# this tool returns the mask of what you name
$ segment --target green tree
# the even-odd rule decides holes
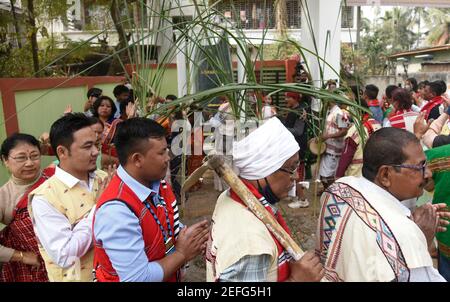
[[[363,74],[367,74],[376,75],[381,73],[383,69],[386,58],[386,53],[387,43],[383,37],[383,33],[381,29],[377,29],[367,34],[361,39],[361,53],[366,56],[367,60],[367,65],[363,66],[361,71]]]
[[[32,57],[34,73],[38,76],[38,72],[40,68],[39,63],[39,49],[37,39],[38,30],[43,36],[48,35],[48,31],[45,25],[55,20],[67,21],[66,15],[68,7],[67,1],[63,0],[24,0],[22,3],[27,17],[26,20],[27,38],[29,42]]]
[[[382,22],[381,29],[381,35],[383,39],[385,39],[389,47],[391,53],[407,50],[411,49],[411,48],[417,40],[418,37],[416,33],[412,31],[415,21],[413,18],[413,9],[409,8],[399,7],[394,7],[392,10],[386,11],[384,17],[381,18]]]
[[[430,29],[427,36],[427,43],[433,46],[442,45],[450,43],[450,9],[440,9],[432,8],[427,10],[427,14],[424,17],[426,23],[428,28]]]

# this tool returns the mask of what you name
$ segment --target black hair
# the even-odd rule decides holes
[[[367,104],[367,103],[362,97],[363,94],[360,88],[361,87],[356,85],[352,85],[351,84],[350,89],[354,96],[357,103],[359,103],[362,107],[366,108],[370,108],[369,107]]]
[[[442,93],[442,86],[439,82],[435,81],[427,84],[427,86],[429,86],[431,91],[436,95],[434,96],[440,96]]]
[[[420,143],[414,134],[402,129],[391,127],[386,127],[374,132],[369,138],[363,150],[363,160],[362,175],[369,180],[373,182],[378,172],[379,168],[383,165],[395,165],[404,163],[407,159],[404,151],[408,144],[413,143]]]
[[[127,102],[131,101],[132,102],[134,103],[135,102],[135,98],[134,91],[133,89],[129,89],[129,96]]]
[[[177,99],[178,98],[174,95],[170,94],[166,96],[166,100],[168,100],[173,101]]]
[[[406,110],[411,108],[413,103],[412,97],[410,92],[403,88],[398,88],[393,91],[392,96],[392,100],[393,102],[397,102],[398,106],[398,109]]]
[[[426,80],[424,81],[419,82],[418,87],[420,89],[424,88],[425,86],[429,84],[429,81]]]
[[[119,109],[121,114],[127,113],[126,112],[126,107],[127,107],[129,103],[134,103],[134,101],[133,101],[129,99],[130,100],[124,101],[126,102],[121,102],[119,105]]]
[[[129,93],[129,91],[130,91],[128,87],[124,85],[119,85],[115,86],[115,87],[113,91],[113,93],[116,98],[121,94],[127,92],[125,93]]]
[[[94,125],[98,123],[99,123],[103,126],[101,127],[104,127],[104,124],[98,117],[92,116],[90,118],[92,122],[92,125]]]
[[[376,86],[372,84],[370,84],[365,86],[365,93],[369,99],[373,100],[377,98],[379,92],[379,88]]]
[[[110,97],[106,96],[102,96],[96,100],[93,105],[93,116],[98,118],[99,117],[98,110],[101,105],[101,103],[105,100],[109,101],[111,105],[111,115],[108,119],[114,116],[117,110],[117,108],[114,102]]]
[[[40,144],[38,140],[33,136],[28,134],[20,133],[15,133],[10,136],[6,138],[3,142],[1,146],[1,150],[0,152],[2,161],[6,160],[7,159],[9,155],[11,150],[15,148],[18,145],[22,143],[28,144],[32,146],[35,146],[39,151],[40,153]]]
[[[391,99],[392,98],[392,94],[394,91],[395,90],[399,88],[398,86],[394,85],[388,85],[385,90],[385,94],[388,99]]]
[[[129,156],[136,152],[145,153],[144,146],[143,142],[147,142],[149,138],[157,138],[155,139],[165,138],[166,134],[165,128],[155,121],[150,119],[137,117],[126,120],[118,124],[115,136],[115,141],[114,141],[120,163],[123,167],[127,162]]]
[[[95,124],[93,119],[87,116],[83,113],[68,113],[54,122],[51,127],[50,132],[50,140],[51,146],[56,154],[57,147],[61,145],[65,147],[70,150],[70,146],[71,146],[74,140],[73,134],[77,131]]]
[[[417,80],[414,78],[409,78],[406,80],[410,82],[412,86],[412,90],[415,92],[417,92],[418,88]]]
[[[87,93],[87,96],[88,100],[91,96],[98,97],[96,98],[100,97],[103,91],[101,89],[94,87],[92,88],[90,88]]]
[[[434,81],[441,85],[441,95],[445,93],[447,89],[447,83],[446,85],[445,81],[441,80],[436,80],[438,81]]]

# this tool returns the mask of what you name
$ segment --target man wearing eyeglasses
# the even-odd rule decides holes
[[[212,218],[212,226],[206,252],[207,281],[234,282],[253,282],[320,281],[324,273],[323,268],[313,251],[307,252],[299,261],[293,261],[287,252],[262,221],[249,210],[234,191],[231,189],[224,192],[219,196]],[[299,165],[299,147],[292,133],[275,117],[269,120],[242,140],[233,145],[233,161],[242,181],[267,210],[289,234],[289,230],[277,207],[279,200],[286,197],[293,186],[297,177],[296,171]]]
[[[396,128],[384,128],[372,133],[364,149],[363,160],[362,177],[345,177],[338,180],[326,190],[321,199],[322,205],[317,234],[318,241],[316,246],[326,271],[325,278],[330,281],[391,281],[410,282],[419,281],[426,282],[445,281],[433,265],[428,249],[437,231],[443,231],[448,223],[440,218],[448,217],[448,212],[444,212],[445,204],[427,204],[412,213],[401,201],[421,196],[425,185],[432,174],[426,165],[426,158],[419,141],[412,133]]]

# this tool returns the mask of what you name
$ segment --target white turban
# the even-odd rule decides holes
[[[240,141],[235,143],[233,147],[233,163],[239,174],[243,179],[254,180],[261,179],[268,176],[276,171],[291,157],[300,149],[293,135],[280,121],[278,118],[274,117],[265,122],[264,124],[252,132],[246,137]]]

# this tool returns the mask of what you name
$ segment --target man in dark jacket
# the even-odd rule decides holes
[[[308,138],[307,135],[307,124],[308,104],[302,101],[302,97],[300,94],[293,92],[288,92],[284,95],[286,96],[286,101],[289,112],[283,124],[294,136],[300,148],[299,152],[300,164],[297,170],[297,182],[301,182],[304,181],[305,175],[305,158],[307,147]],[[296,196],[292,202],[287,205],[292,208],[308,207],[309,203],[305,195],[303,186],[297,183],[296,188]]]

